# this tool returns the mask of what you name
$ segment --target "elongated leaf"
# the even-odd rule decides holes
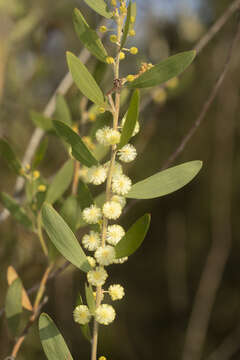
[[[32,223],[30,219],[28,217],[25,211],[12,197],[7,194],[3,192],[1,193],[0,194],[0,200],[4,206],[4,207],[8,209],[11,214],[17,221],[23,225],[28,228],[30,228],[32,227]]]
[[[139,248],[143,241],[147,233],[150,223],[150,216],[149,214],[145,214],[145,215],[138,219],[131,227],[126,233],[124,237],[118,243],[115,248],[116,256],[117,258],[121,258],[132,254]]]
[[[21,281],[18,277],[9,287],[7,293],[6,299],[5,312],[8,324],[9,329],[15,337],[18,333],[19,326],[22,310],[22,286]]]
[[[108,64],[101,61],[97,61],[96,66],[95,65],[93,76],[97,84],[101,84],[103,80],[105,77],[106,73],[108,69]]]
[[[79,180],[78,187],[78,192],[77,197],[79,204],[81,208],[81,210],[83,210],[87,207],[88,207],[93,204],[94,204],[94,201],[90,191],[87,185],[81,180]]]
[[[10,169],[14,171],[18,175],[21,169],[21,164],[14,152],[6,140],[2,139],[0,139],[0,154],[5,160]]]
[[[64,339],[60,332],[51,318],[45,313],[41,313],[39,320],[39,333],[41,341],[45,354],[49,360],[73,360],[72,356]]]
[[[73,17],[75,30],[78,36],[81,41],[90,52],[98,59],[103,62],[106,62],[106,58],[108,55],[101,41],[96,32],[92,29],[91,29],[81,13],[78,9],[74,9],[74,15]]]
[[[67,143],[71,145],[72,149],[72,153],[73,157],[88,167],[90,167],[94,165],[98,165],[98,162],[82,140],[80,136],[76,133],[68,126],[61,122],[57,121],[53,121],[53,123],[58,135],[64,139]]]
[[[108,9],[107,5],[104,0],[84,0],[86,4],[99,14],[106,18],[111,18],[113,14]]]
[[[88,98],[93,102],[101,106],[104,102],[104,96],[101,90],[97,84],[95,80],[86,67],[75,55],[69,52],[67,52],[67,60],[69,69],[72,75],[74,81],[81,92]]]
[[[127,16],[124,27],[122,39],[121,44],[121,48],[123,47],[126,42],[128,35],[130,27],[131,16],[132,4],[131,0],[130,1],[128,7]]]
[[[52,204],[58,200],[64,193],[68,188],[72,180],[74,168],[74,164],[73,160],[68,160],[63,166],[57,173],[54,178],[51,184],[49,185],[46,197],[46,201],[51,204]]]
[[[135,90],[132,96],[127,114],[126,119],[126,120],[123,127],[119,145],[118,146],[119,149],[126,145],[130,139],[134,131],[137,120],[138,122],[139,110],[139,106],[140,98],[139,91]]]
[[[191,181],[198,173],[202,166],[202,161],[190,161],[192,162],[187,162],[160,172],[137,183],[133,185],[126,197],[130,198],[141,199],[149,199],[163,196],[173,192],[181,188]]]
[[[52,206],[48,204],[44,204],[42,212],[42,219],[44,227],[50,239],[56,247],[61,254],[69,261],[74,265],[83,271],[88,272],[91,268],[86,256],[81,247],[78,241],[73,233],[66,223],[58,213],[54,210]]]
[[[60,121],[70,126],[71,126],[72,122],[72,119],[70,111],[66,101],[63,95],[59,94],[57,94],[56,99],[56,106],[55,113],[54,115],[56,120]]]
[[[85,282],[85,292],[87,304],[92,315],[93,314],[94,314],[96,306],[95,298],[93,293],[92,286],[90,285],[88,286]]]
[[[32,311],[33,310],[32,305],[29,298],[27,293],[24,287],[22,285],[22,306],[26,309],[30,311]],[[8,285],[11,285],[15,280],[19,278],[19,276],[13,266],[9,266],[7,270],[7,277]]]
[[[48,140],[46,137],[40,144],[37,149],[32,163],[32,168],[35,169],[41,162],[43,160],[47,150],[48,144]]]
[[[176,55],[172,56],[161,62],[145,72],[132,82],[127,83],[128,88],[146,88],[155,86],[159,85],[180,74],[191,64],[195,57],[197,51],[186,51],[188,52],[183,52]]]
[[[35,111],[31,111],[30,113],[31,119],[35,125],[35,126],[40,128],[46,131],[48,131],[52,129],[52,120],[49,118],[40,113]]]
[[[78,206],[78,202],[76,197],[72,195],[70,195],[64,202],[60,212],[60,214],[65,221],[71,229],[73,232],[77,229],[76,228],[78,217],[80,214],[80,210]]]

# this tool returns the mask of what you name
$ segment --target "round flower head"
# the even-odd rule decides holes
[[[102,247],[102,246],[97,249],[94,255],[97,261],[100,265],[105,266],[109,265],[113,263],[115,258],[115,251],[113,247],[109,245],[107,245]]]
[[[115,246],[122,238],[125,234],[124,228],[119,225],[115,224],[113,225],[108,226],[107,231],[107,233],[106,238],[108,243]]]
[[[136,135],[140,130],[140,125],[138,121],[137,121],[133,132],[132,135],[132,137]],[[125,116],[122,118],[121,127],[123,127],[126,120],[126,116]]]
[[[103,183],[104,183],[105,179],[106,181],[107,173],[106,168],[103,166],[92,166],[88,171],[88,178],[89,182],[95,185],[99,185]]]
[[[108,276],[108,275],[105,269],[104,268],[99,266],[94,270],[90,270],[87,274],[87,278],[89,283],[94,286],[102,286],[105,282]]]
[[[96,309],[95,314],[95,318],[98,323],[105,325],[107,325],[114,321],[116,314],[114,308],[110,305],[106,304],[102,304]]]
[[[103,213],[106,218],[115,220],[116,219],[120,217],[122,211],[121,206],[118,202],[112,201],[107,201],[103,206]]]
[[[109,286],[108,291],[110,296],[113,301],[122,299],[123,298],[125,294],[124,289],[121,285],[117,284],[115,285],[113,285]]]
[[[136,47],[132,47],[130,48],[130,52],[132,55],[136,55],[138,52],[138,48]]]
[[[98,142],[102,145],[107,146],[114,145],[118,143],[119,143],[121,134],[118,131],[111,128],[107,126],[97,130],[96,134],[96,138]]]
[[[125,263],[128,259],[128,257],[121,257],[123,258],[115,259],[114,262],[116,264],[121,264]]]
[[[82,166],[79,170],[78,175],[79,173],[79,176],[83,181],[87,183],[89,182],[88,177],[88,172],[89,168],[85,166]]]
[[[97,224],[101,217],[101,209],[99,208],[95,205],[91,205],[90,207],[84,209],[82,213],[83,220],[87,223],[92,224]]]
[[[90,320],[91,316],[90,312],[87,306],[85,305],[80,305],[76,307],[73,313],[74,321],[82,325],[83,325],[87,324]]]
[[[123,174],[124,175],[118,175],[120,176],[113,177],[112,184],[112,191],[117,194],[120,195],[125,195],[130,191],[132,183],[130,178]]]
[[[113,169],[112,176],[116,176],[121,174],[123,173],[122,166],[121,164],[115,161]],[[108,162],[104,164],[104,168],[105,167],[107,172],[109,171],[110,161],[108,161]]]
[[[137,152],[134,146],[130,144],[127,144],[121,148],[118,152],[119,158],[120,160],[127,163],[132,161],[136,158],[137,154]]]
[[[112,195],[111,201],[115,201],[119,203],[120,204],[122,208],[124,208],[126,204],[126,199],[123,197],[118,195],[114,195],[113,197]]]
[[[82,241],[83,244],[86,249],[91,251],[95,251],[100,244],[100,237],[98,233],[94,231],[90,231],[90,233],[83,236]]]
[[[96,265],[96,261],[93,257],[89,256],[87,256],[87,259],[90,265],[90,266],[94,268]]]

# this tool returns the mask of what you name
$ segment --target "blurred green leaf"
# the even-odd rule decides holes
[[[118,244],[115,246],[116,258],[120,258],[128,256],[132,254],[139,248],[143,241],[147,233],[150,224],[150,220],[151,218],[149,214],[145,214],[134,223],[131,227],[126,233],[124,237],[120,240]]]
[[[202,161],[190,161],[192,162],[187,162],[160,172],[150,177],[133,185],[130,191],[126,196],[127,198],[144,199],[149,199],[163,196],[173,192],[181,188],[191,181],[198,173],[202,167]]]
[[[68,160],[57,173],[53,179],[53,180],[49,186],[47,192],[46,197],[46,201],[51,204],[52,204],[58,200],[64,193],[68,188],[71,183],[73,175],[74,169],[74,161],[72,160]]]
[[[69,69],[72,75],[74,81],[81,92],[89,99],[93,102],[99,105],[103,105],[104,103],[104,96],[101,90],[97,84],[95,80],[86,67],[81,61],[79,58],[78,58],[73,54],[69,52],[67,52],[67,60]]]
[[[127,85],[130,88],[146,88],[155,86],[159,85],[180,74],[191,64],[194,59],[196,55],[196,51],[192,50],[194,51],[189,51],[180,53],[176,55],[172,56],[161,62],[145,72],[137,78],[132,82],[128,82]]]
[[[130,27],[131,15],[132,5],[132,1],[130,0],[128,7],[127,16],[124,27],[122,39],[121,44],[121,48],[123,48],[123,47],[126,42],[128,35]]]
[[[57,121],[53,121],[54,126],[58,135],[64,139],[67,143],[71,145],[72,149],[72,153],[73,157],[88,167],[90,167],[94,165],[98,165],[98,162],[82,140],[81,137],[68,126],[61,122]]]
[[[108,64],[104,63],[100,61],[97,61],[96,66],[95,65],[93,76],[97,84],[102,84],[101,83],[105,76],[108,69]]]
[[[0,194],[0,199],[4,207],[8,209],[8,210],[15,219],[24,226],[28,228],[32,228],[32,223],[25,211],[11,196],[3,192],[1,193]]]
[[[9,329],[14,337],[15,336],[19,333],[18,332],[22,310],[22,284],[20,278],[16,278],[8,288],[7,294],[6,297],[5,312],[8,324]]]
[[[35,153],[34,158],[32,162],[32,168],[35,169],[41,162],[44,158],[48,145],[48,140],[46,137],[40,144],[37,149]]]
[[[30,111],[30,115],[31,119],[35,125],[35,126],[40,128],[46,131],[48,131],[52,129],[52,119],[49,118],[44,116],[44,115],[38,112],[34,111]]]
[[[69,261],[74,265],[84,272],[88,272],[91,268],[86,256],[81,247],[78,241],[73,233],[69,227],[59,214],[56,212],[52,206],[48,204],[44,204],[42,211],[42,221],[45,229],[50,239],[56,247],[61,254]]]
[[[101,41],[96,32],[92,29],[91,29],[81,13],[78,9],[74,9],[74,15],[73,17],[75,30],[79,38],[86,48],[98,59],[103,62],[106,62],[106,58],[108,55]]]
[[[84,0],[86,4],[99,14],[106,18],[111,18],[113,14],[108,9],[107,5],[104,0]]]
[[[70,195],[64,202],[60,211],[60,214],[64,220],[66,222],[73,232],[77,229],[76,228],[78,217],[80,215],[80,211],[78,207],[78,203],[77,199],[74,195]]]
[[[64,123],[70,126],[71,126],[72,122],[71,112],[70,111],[66,101],[63,95],[59,94],[57,94],[56,99],[56,107],[54,117],[55,119]]]
[[[6,140],[2,139],[0,139],[0,154],[5,160],[10,169],[14,171],[18,175],[21,169],[21,164],[14,152]]]
[[[86,282],[85,284],[85,293],[87,304],[91,314],[94,314],[96,306],[95,298],[93,293],[92,286],[90,285],[88,286]]]
[[[63,337],[56,326],[52,319],[45,313],[41,313],[39,320],[39,333],[41,341],[45,354],[49,360],[73,360],[72,356],[69,350]]]
[[[135,90],[132,96],[124,125],[122,131],[119,146],[118,144],[118,149],[122,148],[122,147],[128,143],[131,138],[138,120],[139,113],[139,109],[140,95],[138,90]]]
[[[94,201],[91,193],[87,185],[83,181],[79,179],[77,197],[78,201],[81,208],[81,210],[83,210],[93,204],[94,204]]]

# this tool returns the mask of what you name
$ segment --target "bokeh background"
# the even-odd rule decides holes
[[[152,216],[151,228],[141,249],[123,265],[113,268],[112,275],[115,281],[124,285],[126,292],[124,300],[116,304],[117,320],[110,326],[101,328],[99,354],[114,360],[178,359],[189,360],[207,359],[212,360],[240,359],[240,286],[239,265],[240,261],[239,218],[240,149],[239,104],[240,73],[239,69],[240,51],[238,45],[234,51],[229,72],[219,93],[204,121],[181,155],[176,159],[175,164],[196,159],[203,160],[204,165],[198,176],[183,189],[163,198],[139,202],[122,218],[122,224],[127,227],[144,212],[150,212]],[[74,7],[79,7],[92,25],[96,26],[100,20],[81,0],[42,1],[18,0],[0,0],[0,134],[10,141],[18,155],[22,159],[34,128],[28,112],[33,109],[41,112],[67,70],[65,55],[66,49],[77,53],[82,49],[72,26],[72,14]],[[172,88],[168,88],[164,94],[157,89],[143,96],[143,102],[147,103],[141,114],[141,134],[134,140],[139,152],[137,160],[129,170],[130,176],[135,182],[158,171],[194,123],[223,66],[236,29],[238,18],[236,13],[214,39],[201,53],[194,63]],[[138,56],[128,58],[123,67],[123,74],[136,71],[136,65],[145,60],[155,63],[172,54],[191,49],[230,4],[230,0],[137,0],[138,14],[135,43],[140,49]],[[0,260],[1,267],[0,292],[0,303],[3,307],[7,287],[6,268],[11,263],[20,274],[26,288],[33,286],[39,279],[45,267],[45,261],[36,238],[17,224],[11,217],[1,225]],[[49,301],[44,310],[52,316],[65,338],[75,359],[89,359],[89,345],[82,337],[79,327],[72,321],[72,313],[78,290],[83,285],[83,275],[71,266],[47,285]],[[54,136],[50,136],[46,160],[41,165],[40,170],[46,178],[50,178],[66,159],[66,153]],[[44,359],[36,324],[32,328],[18,356],[19,360]],[[10,352],[12,341],[8,334],[5,318],[0,316],[0,356],[3,360]],[[1,158],[0,190],[13,194],[15,178]],[[75,120],[79,119],[79,99],[74,86],[66,96]],[[102,84],[106,92],[111,86],[111,76]],[[90,60],[89,66],[94,68],[94,61]]]

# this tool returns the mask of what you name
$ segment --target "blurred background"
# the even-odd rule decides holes
[[[239,218],[240,149],[239,104],[240,74],[239,69],[240,51],[238,45],[234,51],[229,72],[215,101],[201,126],[174,164],[197,159],[203,160],[203,168],[197,177],[183,189],[165,197],[153,200],[138,202],[120,221],[127,228],[144,212],[151,212],[152,218],[150,230],[140,250],[123,265],[111,268],[114,282],[123,284],[126,292],[124,300],[116,304],[117,320],[110,326],[101,328],[99,354],[115,360],[179,359],[188,360],[240,359],[240,288],[239,265],[240,261]],[[73,28],[72,15],[74,7],[79,7],[91,25],[96,27],[100,20],[81,0],[42,1],[18,0],[0,0],[0,134],[9,140],[19,157],[23,157],[34,129],[28,112],[33,109],[41,112],[67,70],[65,51],[69,50],[78,53],[82,49]],[[171,83],[164,90],[157,88],[142,96],[144,107],[140,117],[141,133],[134,139],[139,155],[128,173],[134,182],[159,171],[194,123],[223,66],[236,30],[238,17],[235,13],[212,41],[203,50],[188,70],[178,80]],[[130,41],[141,49],[136,57],[127,57],[122,69],[122,75],[136,71],[136,66],[145,61],[156,63],[170,55],[193,48],[198,41],[233,1],[225,0],[137,0],[138,12],[136,27],[136,37]],[[10,217],[1,225],[0,260],[1,267],[0,292],[0,303],[3,307],[7,287],[6,270],[10,264],[16,268],[26,288],[33,286],[40,278],[45,266],[45,261],[36,238]],[[89,345],[83,338],[77,325],[73,323],[72,314],[78,291],[83,282],[82,274],[71,266],[47,285],[49,300],[43,310],[52,316],[68,343],[74,359],[89,359]],[[46,178],[54,174],[66,159],[66,153],[54,136],[50,136],[47,156],[39,169]],[[19,360],[44,359],[36,323],[31,329],[18,355]],[[0,189],[13,195],[15,177],[0,157]],[[0,316],[0,356],[3,360],[10,352],[12,341],[8,334],[5,318]],[[74,120],[79,120],[79,94],[73,86],[66,97],[71,109]],[[102,85],[105,92],[111,88],[111,76],[107,76]],[[88,66],[93,69],[96,64],[91,59]]]

